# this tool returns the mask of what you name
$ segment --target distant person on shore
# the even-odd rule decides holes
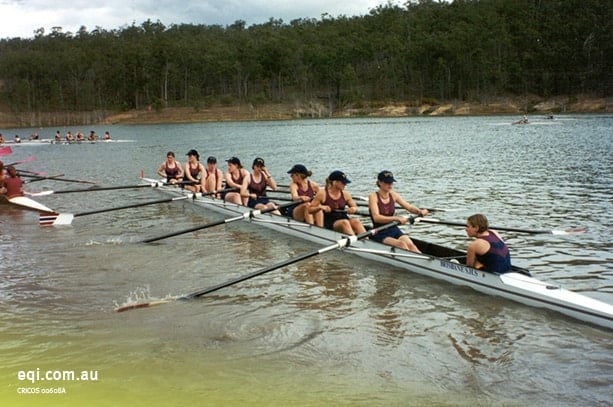
[[[239,191],[235,192],[228,192],[223,194],[222,198],[227,201],[235,204],[247,206],[248,198],[247,186],[249,182],[250,176],[249,172],[244,169],[239,158],[235,157],[231,157],[230,159],[226,160],[228,168],[228,170],[225,175],[226,187],[229,188],[239,188]]]
[[[296,220],[305,222],[309,224],[315,224],[316,226],[323,227],[323,212],[319,211],[314,214],[309,213],[308,209],[313,198],[319,192],[320,188],[317,183],[309,179],[313,173],[301,164],[296,164],[286,173],[290,174],[292,182],[289,187],[292,200],[297,201],[301,200],[305,203],[296,206],[287,208],[287,216],[291,217]]]
[[[183,180],[190,182],[185,185],[185,188],[195,193],[200,192],[201,188],[201,179],[205,172],[204,166],[200,163],[199,158],[200,158],[199,153],[194,149],[190,149],[187,154],[188,160],[185,165],[184,172]]]
[[[407,202],[397,193],[393,189],[393,183],[396,182],[392,172],[385,170],[379,173],[377,177],[377,182],[378,190],[370,194],[368,198],[370,214],[374,227],[378,227],[392,222],[397,221],[404,225],[408,219],[402,216],[395,216],[396,203],[409,212],[425,217],[428,213],[428,209],[421,209]],[[377,241],[389,245],[416,252],[421,252],[407,234],[403,233],[398,226],[394,226],[374,235],[372,238]]]
[[[483,214],[475,214],[468,217],[465,229],[468,236],[476,239],[468,246],[467,253],[467,266],[486,271],[500,273],[504,273],[511,270],[511,260],[509,248],[496,231],[489,229],[488,219]]]
[[[215,198],[221,198],[216,192],[222,189],[223,179],[223,174],[222,170],[217,167],[217,159],[213,156],[208,156],[204,175],[201,181],[201,186],[202,192],[213,193]]]
[[[346,185],[351,182],[343,171],[335,170],[329,174],[326,180],[326,187],[318,192],[312,202],[308,209],[310,213],[314,215],[321,211],[324,218],[324,227],[348,235],[354,235],[364,233],[365,229],[359,219],[355,218],[349,218],[348,214],[353,214],[357,212],[358,208],[350,193],[345,190]]]
[[[11,165],[7,169],[7,177],[4,177],[3,182],[3,187],[4,193],[8,199],[18,196],[22,196],[24,195],[22,187],[23,183],[21,179],[18,175],[15,167]]]
[[[181,163],[176,161],[175,157],[175,153],[173,151],[169,151],[166,156],[166,160],[160,166],[157,171],[158,175],[166,178],[166,182],[172,184],[176,184],[182,181],[184,172],[183,171]]]

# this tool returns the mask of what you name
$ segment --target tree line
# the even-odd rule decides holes
[[[41,27],[31,39],[16,38],[0,40],[0,97],[14,112],[121,110],[171,106],[190,106],[198,109],[217,104],[288,102],[318,100],[334,109],[379,101],[463,100],[480,102],[490,97],[505,95],[538,95],[543,97],[583,94],[610,95],[612,86],[612,8],[607,0],[458,0],[451,2],[422,0],[405,2],[403,6],[389,3],[371,10],[366,15],[353,17],[322,15],[321,19],[297,19],[288,23],[272,18],[266,23],[248,26],[240,19],[230,26],[183,24],[164,25],[160,20],[109,30],[98,27],[89,32],[85,27],[74,33],[55,27],[47,34]]]

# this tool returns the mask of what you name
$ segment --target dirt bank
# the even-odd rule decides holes
[[[402,103],[365,103],[358,107],[352,106],[332,111],[324,104],[317,102],[306,103],[253,105],[247,104],[196,109],[192,108],[172,108],[136,110],[124,112],[50,112],[34,114],[28,113],[7,113],[0,110],[0,127],[31,127],[68,126],[92,124],[133,124],[176,123],[225,121],[286,120],[303,118],[360,117],[452,116],[467,115],[503,115],[586,113],[613,113],[613,98],[577,97],[561,97],[544,100],[536,97],[512,98],[493,98],[485,102],[475,103],[456,101],[441,103],[435,101],[420,104]]]

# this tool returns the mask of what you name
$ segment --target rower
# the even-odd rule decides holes
[[[319,192],[320,188],[316,182],[308,179],[313,173],[301,164],[296,164],[286,173],[290,174],[292,182],[289,186],[291,197],[293,201],[301,200],[305,203],[293,207],[287,208],[286,212],[287,216],[299,221],[303,221],[309,224],[315,224],[316,226],[323,227],[323,212],[319,211],[314,215],[308,212],[308,208],[313,197]]]
[[[203,175],[205,170],[203,165],[199,161],[199,154],[197,150],[192,149],[187,152],[188,161],[185,165],[183,173],[183,181],[193,182],[190,184],[185,185],[185,188],[195,193],[200,192],[201,184],[200,186],[201,180],[200,179]]]
[[[158,175],[166,178],[166,182],[171,184],[175,184],[179,182],[183,179],[183,171],[181,163],[177,162],[175,159],[175,153],[172,151],[168,151],[166,157],[167,157],[166,161],[161,164],[157,171]]]
[[[395,208],[397,204],[412,213],[425,217],[428,213],[428,209],[421,209],[405,201],[397,192],[393,191],[393,183],[396,182],[392,172],[385,170],[379,173],[377,177],[377,182],[378,190],[370,194],[368,199],[370,214],[373,223],[373,227],[378,227],[391,222],[396,221],[402,224],[406,224],[408,218],[403,216],[395,216]],[[407,234],[403,233],[398,226],[394,226],[374,235],[372,238],[377,241],[389,245],[416,252],[420,251]]]
[[[326,187],[318,192],[307,210],[314,215],[319,212],[323,212],[324,222],[324,227],[348,235],[354,235],[364,233],[365,229],[359,219],[355,218],[349,218],[348,214],[352,214],[358,211],[357,205],[350,193],[345,190],[346,185],[351,182],[347,177],[343,171],[335,170],[329,174],[326,180]]]
[[[24,194],[22,187],[23,183],[17,172],[16,168],[11,165],[7,167],[8,173],[8,177],[5,177],[3,181],[3,188],[5,196],[9,199],[18,196],[23,196]]]
[[[207,164],[205,168],[205,173],[201,180],[201,186],[202,192],[213,193],[222,189],[223,176],[223,172],[217,166],[217,159],[213,156],[209,156],[207,159]],[[214,197],[216,198],[220,198],[219,194],[215,194]]]
[[[263,158],[258,157],[253,160],[252,168],[253,172],[249,176],[249,181],[247,185],[248,200],[247,205],[252,208],[257,209],[273,208],[276,205],[270,201],[266,194],[267,187],[274,191],[277,187],[276,183],[266,167]],[[280,211],[274,211],[273,213],[280,215]]]
[[[226,187],[229,188],[239,188],[240,192],[228,192],[222,195],[222,199],[235,204],[247,206],[248,197],[247,186],[249,179],[249,172],[244,169],[239,158],[235,157],[226,160],[228,169],[225,175]]]

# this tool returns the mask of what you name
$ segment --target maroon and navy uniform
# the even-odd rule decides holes
[[[310,181],[307,181],[307,188],[304,190],[300,189],[300,185],[299,187],[298,185],[297,194],[300,197],[304,196],[308,197],[312,199],[313,198],[315,194]],[[291,217],[293,216],[293,212],[297,205],[286,208],[286,216]]]
[[[266,191],[267,185],[265,177],[261,174],[261,180],[258,182],[255,181],[253,174],[250,174],[250,181],[247,188],[250,194],[255,194],[257,198],[249,198],[248,203],[248,207],[254,208],[258,204],[265,204],[269,203],[269,199],[266,196]]]
[[[179,166],[175,163],[175,167],[170,167],[169,168],[168,163],[165,163],[164,171],[165,171],[167,179],[167,182],[169,182],[173,179],[176,179],[178,175],[180,172]]]
[[[489,231],[489,235],[477,237],[486,241],[490,244],[490,249],[483,255],[475,255],[478,261],[484,265],[483,269],[487,271],[499,273],[504,273],[511,270],[511,264],[510,253],[507,245],[493,232]]]
[[[376,192],[377,196],[377,204],[379,211],[379,215],[390,216],[394,216],[395,212],[395,201],[390,194],[389,201],[386,203],[383,202],[379,193],[380,192]],[[383,242],[384,238],[391,237],[397,239],[401,237],[404,234],[397,225],[382,231],[372,236],[372,239],[379,242]],[[374,219],[372,219],[373,225],[375,228],[383,225],[383,224],[374,222]]]
[[[326,188],[325,193],[325,199],[323,205],[329,206],[333,210],[329,213],[324,212],[324,227],[329,229],[333,229],[334,223],[338,220],[345,219],[349,219],[348,215],[344,212],[335,212],[335,210],[344,210],[347,204],[344,193],[341,190],[341,194],[338,199],[334,199],[328,194],[328,190]]]
[[[234,183],[238,185],[242,185],[244,178],[244,174],[242,170],[239,170],[239,173],[238,178],[235,178],[233,174],[230,174],[231,179]],[[224,199],[225,199],[225,197],[228,192],[224,192],[221,194],[221,198]],[[229,187],[229,185],[225,185],[228,187]]]

